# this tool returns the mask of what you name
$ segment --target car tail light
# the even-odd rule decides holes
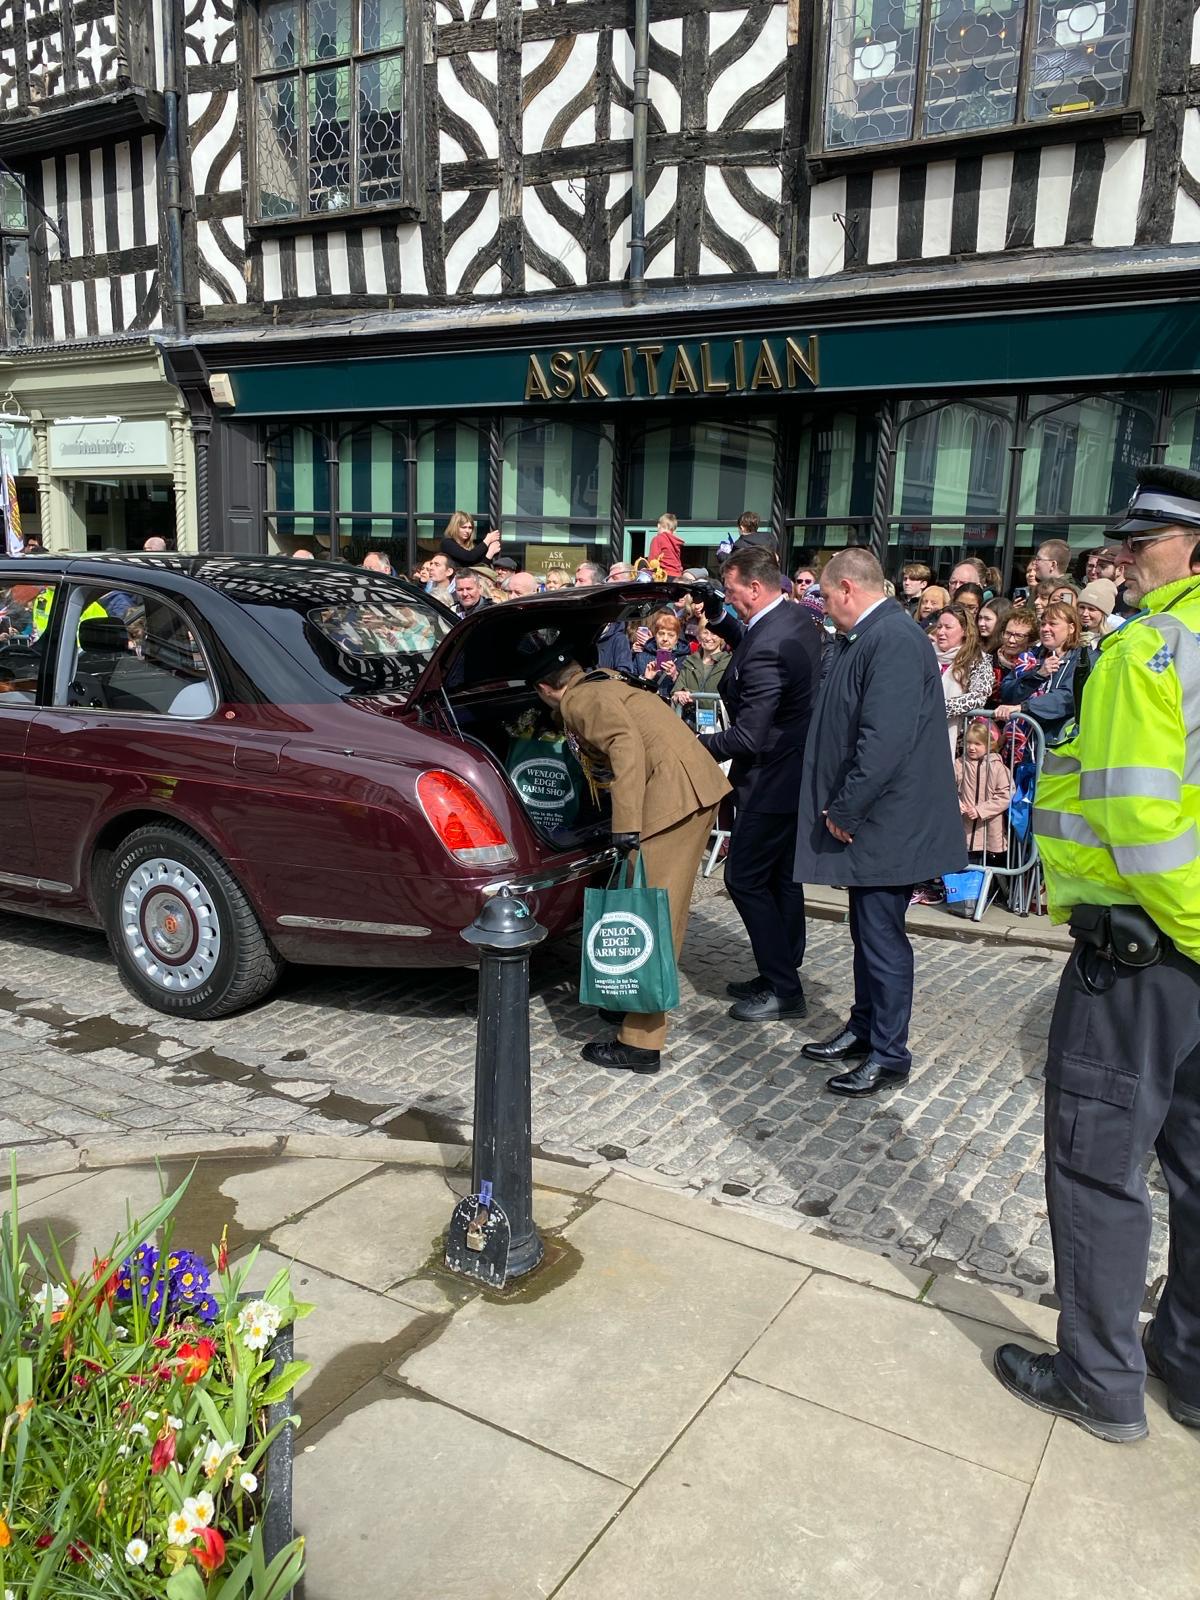
[[[460,862],[476,865],[498,865],[515,859],[515,852],[492,812],[481,798],[466,782],[447,771],[435,770],[423,773],[417,781],[417,792],[424,814],[445,848]]]

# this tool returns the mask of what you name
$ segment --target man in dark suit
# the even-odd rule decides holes
[[[831,1092],[858,1097],[904,1081],[912,1067],[907,1038],[913,998],[913,953],[905,932],[905,915],[914,884],[966,866],[966,849],[946,731],[945,704],[936,658],[925,635],[899,605],[886,598],[882,568],[872,552],[852,546],[833,556],[821,575],[822,598],[841,635],[813,717],[800,787],[795,873],[797,881],[848,886],[853,947],[855,1002],[846,1026],[830,1040],[806,1045],[802,1053],[812,1060],[855,1064],[827,1081]]]
[[[719,688],[731,726],[701,738],[707,750],[718,761],[730,760],[735,812],[725,872],[725,885],[747,929],[758,970],[753,981],[728,985],[735,1002],[728,1015],[738,1020],[759,1021],[805,1015],[805,999],[797,972],[805,950],[805,910],[802,886],[793,881],[791,869],[797,793],[812,703],[820,680],[821,630],[807,609],[789,604],[781,591],[779,565],[769,550],[749,544],[736,549],[721,569],[725,595],[738,617],[715,619],[710,625],[735,648]]]

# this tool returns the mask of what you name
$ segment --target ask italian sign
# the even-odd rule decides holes
[[[638,399],[809,391],[818,384],[818,337],[786,335],[771,337],[666,342],[656,341],[570,346],[529,354],[523,398],[527,401]]]

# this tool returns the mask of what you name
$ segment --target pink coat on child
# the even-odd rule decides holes
[[[978,814],[977,818],[962,816],[968,851],[975,852],[1000,853],[1006,849],[1006,832],[1003,820],[1012,796],[1011,778],[1003,759],[993,751],[978,761],[966,759],[956,760],[954,764],[959,799],[973,805]]]

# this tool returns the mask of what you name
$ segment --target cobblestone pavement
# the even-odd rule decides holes
[[[746,1026],[728,1020],[725,982],[750,972],[744,933],[729,901],[713,882],[696,902],[684,956],[683,995],[661,1074],[649,1077],[601,1071],[579,1061],[579,1046],[606,1033],[574,1000],[578,955],[574,940],[540,955],[534,967],[531,1015],[535,1139],[546,1154],[591,1154],[657,1182],[740,1199],[749,1208],[793,1208],[811,1228],[937,1269],[953,1268],[1040,1298],[1049,1293],[1052,1268],[1042,1180],[1041,1065],[1060,956],[936,939],[918,939],[913,1078],[902,1090],[863,1102],[840,1102],[823,1091],[823,1073],[797,1055],[802,1042],[837,1030],[850,1006],[850,944],[843,926],[812,921],[805,973],[808,1021]],[[411,1137],[419,1127],[441,1137],[471,1117],[476,977],[468,972],[404,973],[293,969],[273,999],[248,1015],[212,1022],[175,1022],[140,1005],[122,988],[100,935],[0,915],[0,1145],[138,1131],[239,1133],[280,1131]],[[1151,1281],[1165,1268],[1165,1195],[1155,1185]]]

